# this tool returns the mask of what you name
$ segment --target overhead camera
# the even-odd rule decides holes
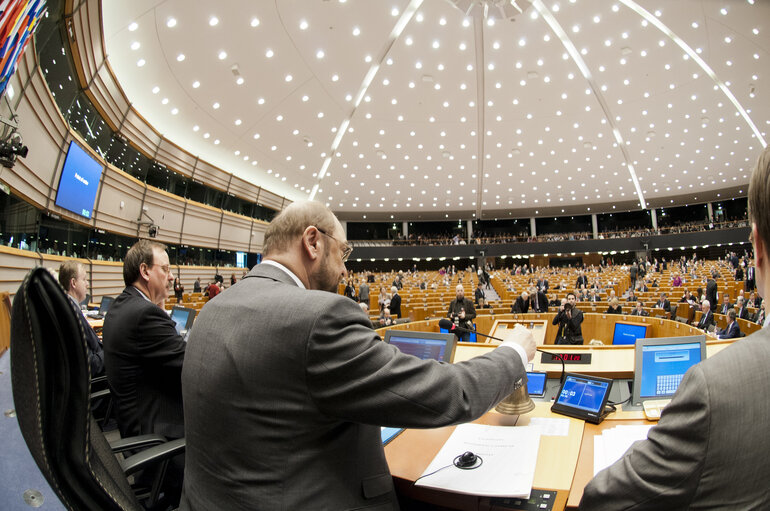
[[[0,142],[0,164],[11,169],[14,166],[17,156],[24,158],[28,155],[28,147],[23,144],[23,139],[21,135],[18,131],[13,131],[6,139]]]
[[[148,233],[150,238],[154,238],[157,236],[158,230],[158,226],[156,225],[150,225],[148,229]]]

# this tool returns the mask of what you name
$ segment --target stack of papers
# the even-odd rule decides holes
[[[415,485],[445,490],[460,493],[494,497],[510,497],[529,498],[533,482],[541,433],[540,427],[535,426],[517,427],[495,426],[476,424],[463,424],[458,426],[422,475],[434,473],[418,480]],[[482,459],[478,468],[466,471],[453,465],[454,458],[468,451],[472,452]]]
[[[646,439],[649,431],[654,425],[620,425],[610,429],[604,430],[602,434],[594,436],[594,475],[614,463],[622,457],[633,443],[637,441]]]

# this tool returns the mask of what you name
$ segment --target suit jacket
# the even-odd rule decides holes
[[[528,298],[525,302],[520,295],[516,300],[512,306],[511,313],[528,313],[530,306],[531,302],[531,298]]]
[[[656,303],[655,307],[660,308],[668,312],[672,311],[671,310],[671,305],[669,300],[665,300],[663,301],[659,300]]]
[[[552,325],[560,325],[557,334],[557,341],[560,335],[564,337],[561,343],[570,344],[583,344],[582,327],[582,323],[584,319],[583,312],[576,308],[573,308],[571,313],[572,317],[570,319],[564,310],[558,312],[552,321]]]
[[[715,324],[715,319],[710,309],[707,314],[703,314],[697,325],[697,328],[705,330],[711,325]]]
[[[631,312],[630,315],[634,316],[638,316],[643,317],[649,316],[649,314],[648,312],[644,310],[640,311],[638,309],[634,308]]]
[[[766,328],[735,343],[690,369],[685,375],[671,403],[664,409],[660,421],[648,434],[648,439],[635,443],[619,461],[601,472],[586,486],[580,506],[582,510],[638,511],[668,509],[767,509],[770,461],[766,431],[756,424],[767,424],[770,419],[770,400],[756,398],[770,392],[770,330]]]
[[[174,322],[165,311],[147,299],[134,286],[127,286],[115,300],[105,318],[103,336],[106,373],[116,405],[118,426],[122,437],[143,434],[156,433],[169,438],[180,438],[184,436],[181,385],[181,371],[187,345],[177,333]]]
[[[733,307],[733,304],[728,303],[726,304],[723,302],[718,309],[719,313],[725,315],[729,309]]]
[[[401,296],[397,293],[391,297],[390,305],[389,308],[391,315],[397,315],[399,319],[402,317],[401,312]]]
[[[712,306],[717,303],[717,293],[718,289],[717,286],[717,282],[712,278],[708,279],[705,292],[706,298]]]
[[[537,291],[534,295],[530,296],[529,301],[533,312],[548,312],[548,301],[547,297],[545,293],[541,291]],[[537,301],[537,307],[535,302]]]
[[[737,316],[739,318],[748,320],[749,315],[748,310],[745,306],[741,308],[736,310]]]
[[[483,290],[483,289],[477,287],[475,290],[474,297],[475,295],[475,302],[478,303],[479,298],[486,298],[485,293]]]
[[[504,347],[463,363],[447,364],[421,360],[383,342],[369,326],[368,318],[354,302],[334,293],[301,289],[284,270],[263,262],[226,293],[202,309],[190,336],[182,378],[185,404],[186,464],[181,510],[239,509],[345,509],[389,510],[399,508],[382,446],[380,426],[435,427],[474,420],[527,380],[521,358]]]
[[[719,337],[725,339],[729,339],[741,337],[741,332],[737,321],[734,321],[724,329],[720,329],[718,333]]]
[[[95,331],[90,325],[81,310],[79,305],[72,296],[67,295],[77,310],[80,323],[85,333],[87,344],[91,377],[101,376],[104,371],[104,355],[102,346]]]

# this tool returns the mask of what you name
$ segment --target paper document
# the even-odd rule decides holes
[[[414,485],[446,490],[454,492],[494,497],[512,497],[529,498],[533,482],[541,432],[538,426],[514,427],[494,426],[475,424],[463,424],[458,426],[422,475],[438,471],[419,480]],[[467,451],[472,452],[481,458],[480,467],[470,470],[464,470],[456,467],[453,462],[457,456]]]
[[[569,433],[570,419],[539,417],[532,417],[530,420],[529,425],[541,427],[541,436],[568,436]]]
[[[614,463],[622,457],[633,443],[640,440],[646,439],[649,431],[654,425],[619,425],[614,428],[603,431],[602,435],[594,435],[594,475]]]

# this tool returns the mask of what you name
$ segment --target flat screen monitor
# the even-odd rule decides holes
[[[91,218],[100,178],[104,167],[76,143],[71,141],[62,170],[59,182],[55,204],[60,207],[86,218]]]
[[[619,321],[615,323],[612,345],[634,345],[638,339],[645,338],[648,330],[648,325],[643,323],[635,323]]]
[[[395,346],[404,353],[410,354],[424,360],[431,359],[443,362],[451,362],[454,356],[455,342],[455,335],[451,333],[421,332],[401,330],[387,330],[384,341]]]
[[[527,388],[528,394],[532,397],[542,397],[545,393],[545,389],[547,378],[547,372],[533,372],[527,371]]]
[[[181,335],[182,331],[189,330],[192,326],[196,314],[196,310],[191,308],[186,308],[178,306],[174,306],[171,313],[171,318],[175,323],[176,330]]]
[[[113,297],[103,296],[100,303],[99,310],[99,314],[104,315],[107,313],[111,305],[114,301],[115,300]]]
[[[663,399],[672,397],[676,391],[685,373],[693,366],[706,358],[706,339],[705,335],[683,337],[640,339],[635,346],[635,365],[633,399],[632,405],[641,405],[644,400],[651,399]]]
[[[243,252],[236,252],[236,267],[239,268],[246,268],[247,253]]]
[[[612,385],[612,380],[604,378],[573,373],[567,373],[555,402],[550,409],[554,412],[578,418],[594,423],[599,423],[604,418],[606,405]]]

